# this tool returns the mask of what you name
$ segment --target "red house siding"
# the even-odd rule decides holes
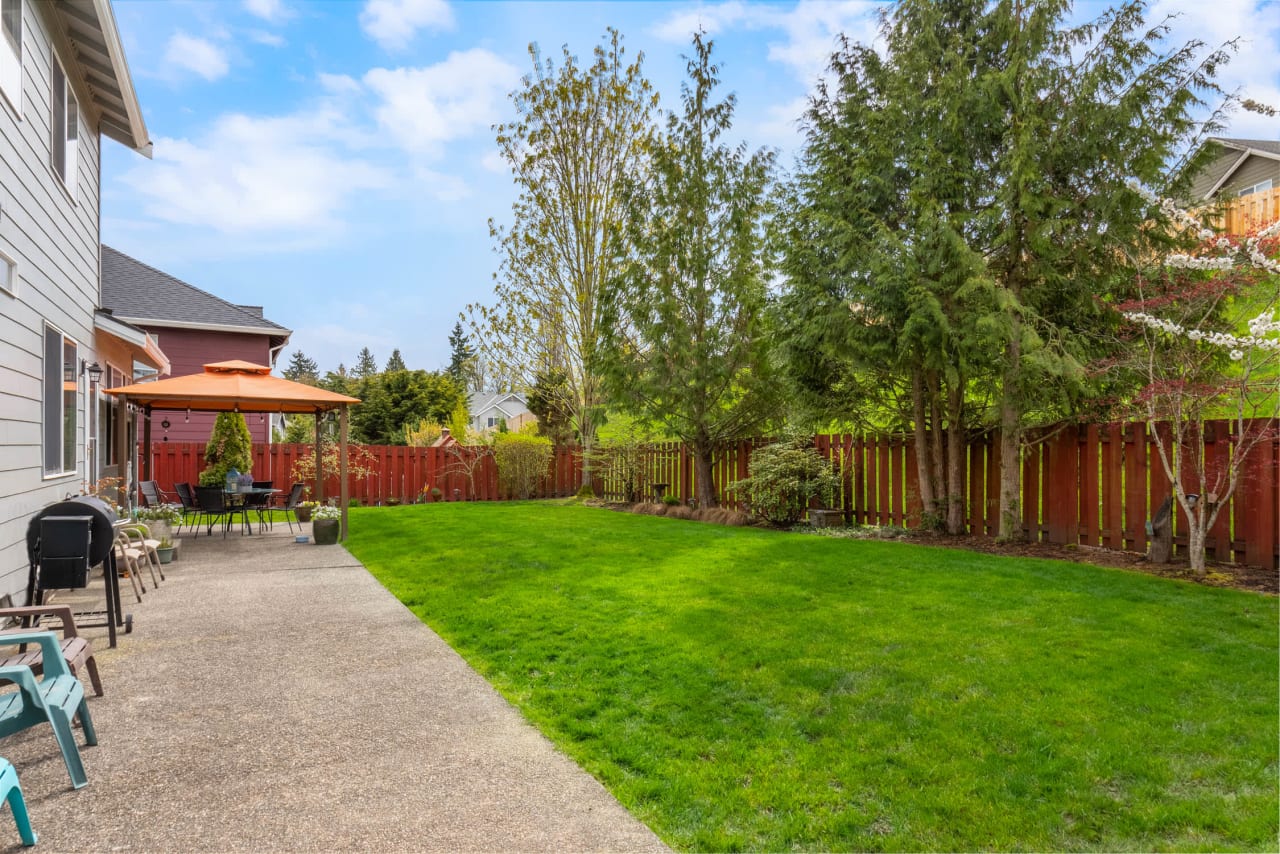
[[[237,359],[263,365],[270,365],[270,336],[245,333],[233,333],[141,325],[158,339],[159,346],[170,359],[172,376],[183,376],[203,372],[203,364]],[[186,411],[164,411],[157,409],[152,412],[152,438],[154,442],[208,442],[216,414],[192,412],[188,421]],[[246,414],[246,421],[255,443],[267,443],[270,439],[270,417],[263,418],[257,414]],[[166,431],[162,426],[162,422],[167,419],[170,425]]]

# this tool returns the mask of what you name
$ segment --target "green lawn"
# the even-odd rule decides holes
[[[1278,798],[1278,611],[1276,599],[1082,565],[993,556],[889,542],[840,540],[715,526],[549,503],[426,505],[352,511],[350,548],[384,584],[452,645],[532,721],[674,848],[699,850],[1276,849]]]

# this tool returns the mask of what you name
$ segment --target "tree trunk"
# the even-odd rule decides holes
[[[713,478],[713,447],[709,441],[700,441],[695,443],[692,449],[694,460],[695,496],[699,508],[709,508],[719,506]]]
[[[958,386],[948,391],[947,466],[947,482],[946,487],[947,509],[947,533],[954,535],[964,534],[965,481],[964,476],[965,451],[967,446],[963,415],[963,389]]]
[[[919,370],[913,370],[911,390],[914,426],[913,433],[916,454],[918,489],[926,526],[928,526],[930,517],[936,519],[938,515],[934,485],[936,476],[929,444],[926,420],[926,406],[924,384]]]
[[[1015,318],[1006,351],[1006,363],[1000,406],[1000,468],[998,540],[1010,541],[1022,539],[1020,488],[1021,462],[1020,457],[1022,434],[1021,412],[1019,404],[1021,400],[1020,325]],[[985,508],[973,508],[975,518],[983,512]]]
[[[1206,575],[1206,564],[1205,545],[1207,530],[1205,524],[1206,512],[1195,513],[1189,518],[1188,544],[1188,554],[1191,569],[1197,577],[1202,578]]]

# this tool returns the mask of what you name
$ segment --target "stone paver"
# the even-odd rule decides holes
[[[89,701],[101,744],[82,750],[91,783],[73,792],[48,726],[0,740],[0,752],[17,766],[42,850],[229,851],[338,850],[447,851],[662,851],[664,845],[593,779],[551,745],[431,630],[399,603],[342,547],[295,544],[283,525],[267,536],[184,539],[181,559],[168,567],[168,580],[137,604],[126,582],[122,592],[136,628],[108,650],[105,628],[90,629],[107,694]],[[0,843],[21,849],[8,813],[0,817]]]

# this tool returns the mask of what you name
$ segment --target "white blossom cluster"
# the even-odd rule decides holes
[[[1195,270],[1229,270],[1235,267],[1235,259],[1230,256],[1225,256],[1205,258],[1191,256],[1184,254],[1173,254],[1166,257],[1165,262],[1167,266]]]
[[[1280,261],[1269,258],[1260,251],[1258,243],[1280,233],[1280,220],[1277,220],[1254,237],[1245,240],[1243,246],[1237,246],[1225,237],[1220,237],[1214,245],[1225,254],[1214,258],[1198,258],[1183,254],[1170,255],[1166,259],[1167,265],[1184,269],[1221,271],[1233,269],[1239,256],[1243,256],[1253,267],[1280,275]],[[1183,228],[1194,231],[1203,240],[1208,241],[1215,235],[1212,230],[1204,227],[1196,218],[1171,199],[1160,199],[1148,190],[1131,181],[1130,187],[1151,204],[1155,205],[1170,219]]]
[[[1248,322],[1250,335],[1241,337],[1219,332],[1208,332],[1193,328],[1189,329],[1179,324],[1141,312],[1122,312],[1122,316],[1128,320],[1165,333],[1228,349],[1230,358],[1237,361],[1242,360],[1249,349],[1256,348],[1280,352],[1280,337],[1263,337],[1280,332],[1280,320],[1264,313]]]

